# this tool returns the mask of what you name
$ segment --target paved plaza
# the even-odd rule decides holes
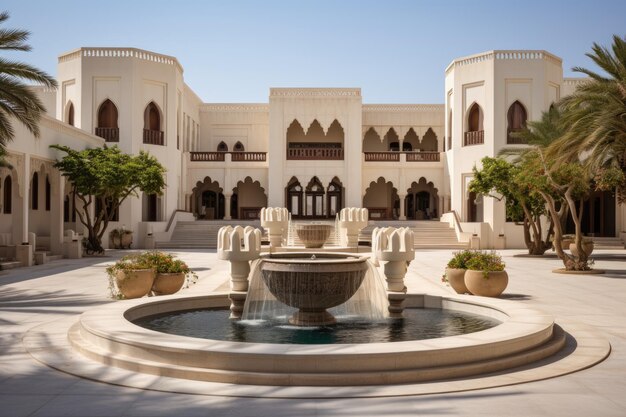
[[[455,416],[460,415],[505,416],[626,416],[626,279],[626,253],[622,250],[600,250],[594,253],[595,267],[606,270],[605,275],[563,275],[550,272],[563,265],[554,255],[541,258],[514,257],[521,250],[502,251],[510,278],[509,286],[502,297],[553,313],[556,319],[580,323],[598,329],[612,346],[612,353],[606,360],[591,368],[564,376],[530,383],[481,390],[435,395],[341,399],[273,399],[225,397],[207,395],[189,395],[137,389],[85,380],[50,368],[34,360],[23,347],[22,338],[32,328],[80,314],[84,311],[112,301],[107,298],[107,280],[103,268],[120,256],[119,252],[107,252],[107,257],[57,261],[46,265],[0,272],[0,416],[290,416]],[[410,292],[444,295],[453,291],[440,282],[444,267],[451,254],[449,250],[417,251],[406,278]],[[214,251],[182,251],[176,253],[198,272],[199,280],[196,285],[184,291],[191,295],[227,290],[228,263],[217,260]],[[375,395],[377,389],[372,386],[370,395]]]

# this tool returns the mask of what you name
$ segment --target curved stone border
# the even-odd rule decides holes
[[[610,346],[603,336],[593,329],[575,323],[561,322],[567,330],[565,348],[552,356],[529,365],[510,370],[505,373],[489,374],[462,380],[410,384],[375,386],[287,387],[235,384],[189,380],[144,374],[105,365],[90,360],[77,353],[71,347],[67,337],[69,329],[76,324],[76,317],[70,317],[59,321],[43,324],[30,330],[24,337],[24,346],[35,359],[56,369],[82,377],[113,384],[160,391],[226,396],[301,398],[402,396],[462,391],[516,384],[549,378],[573,372],[593,365],[603,360],[610,353]],[[487,300],[492,304],[507,304],[520,314],[525,315],[531,310],[513,302],[500,300]],[[432,303],[438,298],[443,302],[459,297],[429,297],[423,300]],[[562,333],[561,327],[555,326],[555,334]],[[494,309],[494,314],[502,314]],[[126,304],[126,309],[130,303],[115,303]]]

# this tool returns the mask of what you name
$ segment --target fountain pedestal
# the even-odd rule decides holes
[[[404,281],[408,266],[415,256],[413,232],[408,228],[397,228],[390,227],[386,228],[375,228],[372,235],[373,256],[377,262],[380,261],[386,262],[384,266],[384,272],[387,284],[390,317],[402,317],[407,290]]]
[[[261,226],[268,231],[268,234],[271,248],[280,248],[283,242],[284,236],[288,228],[289,214],[287,208],[262,208],[260,214]]]
[[[341,241],[342,245],[352,248],[354,247],[358,247],[358,242],[359,232],[368,225],[368,217],[369,219],[368,209],[364,208],[345,208],[340,211],[339,216],[338,225],[341,231]]]
[[[250,273],[250,261],[258,259],[260,255],[261,245],[261,230],[248,226],[244,228],[240,226],[233,227],[229,226],[224,226],[218,232],[217,251],[218,259],[229,260],[231,265],[231,276],[230,283],[232,292],[230,297],[231,301],[231,318],[237,319],[241,317],[248,287],[248,277]]]

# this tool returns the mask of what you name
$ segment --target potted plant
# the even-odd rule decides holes
[[[467,269],[467,262],[474,255],[475,251],[469,250],[464,250],[462,251],[454,252],[452,257],[447,265],[444,276],[444,281],[448,282],[455,291],[460,294],[470,293],[465,284],[464,279],[465,273]]]
[[[113,249],[123,249],[125,248],[130,249],[132,242],[132,230],[127,230],[123,227],[113,229],[109,234],[110,247]]]
[[[122,258],[114,264],[106,268],[109,279],[109,290],[113,298],[125,298],[127,299],[143,297],[149,293],[154,282],[156,272],[152,265],[143,257],[139,255],[129,255]]]
[[[588,255],[586,256],[590,256],[594,249],[594,243],[592,238],[590,237],[582,237],[582,247],[583,251]],[[572,241],[568,246],[573,256],[578,258],[579,254],[575,243],[572,239]]]
[[[153,295],[164,295],[173,294],[180,290],[184,286],[188,286],[196,280],[197,276],[187,265],[184,261],[177,259],[171,254],[155,251],[147,252],[141,255],[156,271],[156,276],[152,288]]]
[[[467,270],[465,273],[465,284],[467,288],[472,294],[480,296],[497,297],[504,291],[508,284],[508,275],[504,269],[505,265],[502,260],[501,256],[494,252],[476,251],[473,255],[467,262]]]

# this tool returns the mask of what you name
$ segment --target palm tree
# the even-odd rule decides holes
[[[53,78],[44,72],[24,63],[0,57],[0,163],[5,159],[7,142],[11,141],[14,136],[14,130],[11,119],[15,119],[24,125],[34,136],[38,137],[40,133],[38,123],[40,117],[45,110],[44,106],[35,93],[24,81],[28,81],[48,87],[56,87],[57,83]],[[30,34],[27,30],[0,28],[0,50],[17,51],[30,51],[31,47],[26,42]],[[0,24],[4,23],[9,17],[8,12],[1,12],[0,17]]]
[[[578,87],[574,93],[562,100],[563,111],[563,121],[568,128],[564,136],[555,144],[551,156],[557,157],[561,160],[570,160],[578,157],[585,161],[593,171],[618,167],[625,171],[626,145],[626,40],[614,35],[611,50],[594,43],[591,53],[585,54],[607,74],[603,75],[578,66],[572,70],[588,75],[589,80]],[[625,183],[619,189],[624,192]],[[624,196],[623,192],[619,195]]]

